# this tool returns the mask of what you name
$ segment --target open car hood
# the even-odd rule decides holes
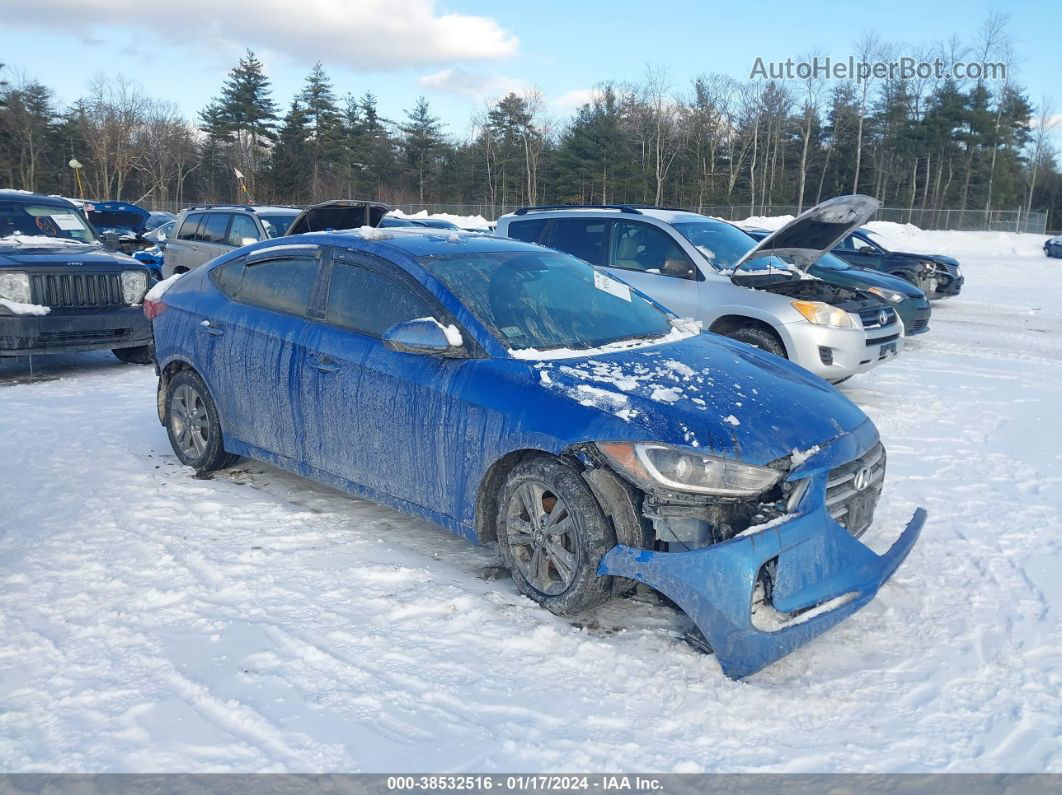
[[[790,257],[795,265],[802,269],[808,268],[824,254],[832,250],[841,240],[864,224],[879,208],[880,202],[872,197],[857,194],[831,198],[806,211],[765,238],[736,262],[733,271],[759,257],[774,255]]]
[[[388,205],[378,202],[351,200],[333,200],[308,207],[297,216],[287,231],[287,236],[320,231],[354,229],[364,226],[378,227],[384,215],[391,210]]]
[[[85,202],[84,209],[90,222],[98,229],[104,228],[125,229],[135,233],[142,232],[150,216],[148,211],[135,205],[121,202]]]

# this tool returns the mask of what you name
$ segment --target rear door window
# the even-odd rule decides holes
[[[527,242],[536,243],[541,236],[544,228],[549,220],[545,219],[534,219],[509,222],[507,227],[508,237]]]
[[[385,331],[395,324],[429,316],[437,317],[441,313],[426,296],[421,295],[399,277],[392,278],[372,268],[345,262],[336,262],[333,268],[327,301],[326,322],[377,338],[382,337]]]
[[[604,265],[607,249],[609,220],[594,218],[563,218],[553,220],[549,237],[549,246],[577,257],[595,265]]]
[[[228,213],[210,213],[206,215],[206,220],[201,226],[199,234],[200,239],[204,242],[222,244],[226,242],[226,236],[230,220],[232,215]]]
[[[237,295],[240,302],[263,308],[300,316],[306,313],[318,271],[318,260],[308,257],[283,257],[245,264]]]
[[[203,217],[203,213],[194,213],[187,216],[182,223],[176,236],[178,239],[189,240],[198,240],[198,227]]]

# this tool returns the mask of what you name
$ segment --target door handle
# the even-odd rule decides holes
[[[222,336],[224,333],[224,329],[213,325],[209,320],[203,320],[199,325],[203,331],[214,336]]]

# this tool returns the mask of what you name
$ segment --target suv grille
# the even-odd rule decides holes
[[[32,274],[31,279],[31,286],[34,302],[48,307],[88,307],[113,306],[123,304],[122,291],[119,273],[62,273],[60,274]]]
[[[879,307],[860,310],[859,314],[865,329],[879,328],[893,324],[896,320],[895,310],[890,307]],[[881,323],[881,314],[883,311],[887,316],[886,322]]]
[[[886,454],[883,445],[879,442],[860,458],[832,469],[828,476],[826,492],[826,504],[829,514],[857,538],[868,529],[873,519],[873,513],[881,493],[886,465]]]

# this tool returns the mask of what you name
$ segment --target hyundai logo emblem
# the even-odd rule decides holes
[[[881,310],[878,317],[879,325],[883,326],[888,324],[889,317],[888,312],[884,310]]]
[[[856,490],[861,492],[867,488],[870,484],[872,476],[872,470],[868,467],[864,467],[857,471],[854,477],[853,485]]]

